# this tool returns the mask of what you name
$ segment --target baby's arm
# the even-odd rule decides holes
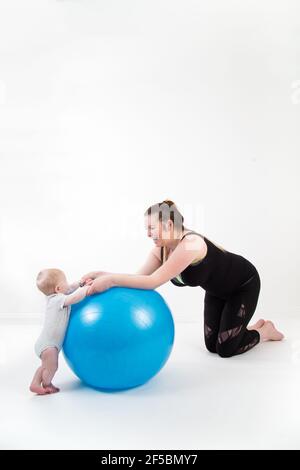
[[[71,294],[80,287],[80,281],[77,281],[69,285],[69,288],[67,292],[66,291],[66,295],[70,295]]]
[[[92,280],[90,279],[86,279],[83,283],[80,279],[80,281],[77,281],[69,285],[69,288],[67,292],[66,291],[66,295],[70,295],[71,294],[80,287],[82,287],[87,283],[91,284]]]
[[[64,306],[69,306],[77,303],[84,299],[86,297],[86,293],[89,287],[89,285],[87,285],[80,288],[76,291],[76,293],[69,295],[67,295],[64,302]]]

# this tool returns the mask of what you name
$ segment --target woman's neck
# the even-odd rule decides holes
[[[167,245],[164,246],[168,249],[167,250],[175,251],[174,250],[177,246],[181,240],[183,236],[187,233],[191,231],[190,229],[185,228],[184,230],[179,233],[176,234],[176,238],[174,235],[174,240],[169,240]]]

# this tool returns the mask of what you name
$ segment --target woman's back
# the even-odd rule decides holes
[[[226,298],[231,293],[253,276],[257,272],[255,267],[247,260],[241,256],[230,252],[218,246],[202,235],[192,231],[184,234],[181,240],[188,234],[194,234],[202,237],[207,246],[207,251],[205,257],[201,260],[194,262],[182,271],[178,277],[171,279],[172,283],[177,286],[200,286],[208,292],[214,295]],[[161,247],[161,259],[163,263],[166,259],[164,247]]]

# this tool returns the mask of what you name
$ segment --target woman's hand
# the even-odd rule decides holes
[[[99,276],[102,276],[108,274],[107,272],[101,271],[93,271],[95,272],[90,272],[84,275],[80,280],[80,284],[83,285],[89,284]]]
[[[113,278],[111,274],[104,274],[94,280],[89,287],[86,294],[87,296],[102,292],[103,292],[114,286]]]

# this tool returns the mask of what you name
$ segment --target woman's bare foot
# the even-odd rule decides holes
[[[272,321],[265,321],[264,325],[256,330],[259,332],[261,341],[279,341],[283,339],[284,335],[276,329]]]
[[[251,326],[247,326],[247,329],[250,330],[256,330],[260,328],[264,325],[265,321],[264,319],[259,319],[256,323]]]

